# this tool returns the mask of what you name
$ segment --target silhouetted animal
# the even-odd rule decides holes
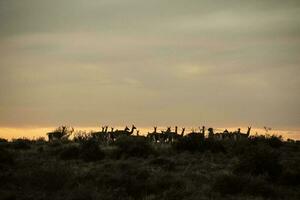
[[[179,135],[178,132],[178,128],[179,127],[175,126],[175,131],[173,132],[171,131],[171,127],[168,127],[166,131],[162,131],[162,136],[164,140],[164,142],[171,143],[177,140],[179,140],[177,139],[183,136],[181,135]]]
[[[107,142],[109,137],[109,133],[107,132],[108,130],[108,126],[102,126],[102,131],[98,132],[95,132],[91,133],[92,137],[93,138],[100,142]]]
[[[69,128],[66,126],[60,126],[60,127],[55,130],[55,131],[47,133],[48,138],[49,142],[56,140],[59,140],[68,139],[69,136],[74,132],[74,128],[73,127]]]
[[[192,131],[192,132],[187,134],[186,136],[189,137],[195,138],[199,139],[204,140],[204,131],[203,127],[202,129],[199,127],[200,132],[196,132],[193,128]]]
[[[153,132],[149,133],[148,131],[147,138],[151,141],[156,143],[158,142],[162,142],[163,139],[162,134],[157,132],[157,128],[155,125]]]
[[[245,139],[249,137],[251,130],[251,125],[249,128],[248,126],[247,133],[241,133],[241,129],[239,127],[238,129],[235,133],[234,131],[234,139],[236,140]]]
[[[133,133],[136,128],[133,124],[131,130],[126,126],[124,129],[125,130],[117,130],[113,132],[110,134],[113,141],[117,139],[115,138],[121,137],[119,136],[125,135],[129,136],[133,134]]]

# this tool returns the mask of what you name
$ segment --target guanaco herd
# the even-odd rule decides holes
[[[160,132],[157,131],[157,127],[154,127],[153,132],[148,132],[147,136],[139,136],[139,131],[133,124],[131,129],[127,126],[122,130],[115,130],[112,126],[109,131],[109,126],[102,126],[102,130],[97,132],[93,132],[89,135],[85,134],[77,134],[77,139],[84,139],[90,137],[99,141],[108,143],[115,141],[118,137],[126,135],[126,136],[145,137],[151,141],[155,143],[171,143],[183,137],[196,137],[200,139],[206,138],[216,140],[239,140],[244,139],[249,137],[251,129],[251,125],[248,129],[246,133],[242,133],[239,127],[237,131],[229,132],[226,128],[223,132],[215,133],[213,128],[208,128],[206,133],[206,126],[199,127],[199,133],[194,129],[189,133],[185,135],[185,128],[182,128],[179,133],[178,128],[176,125],[174,131],[172,131],[171,127],[167,127],[167,129]],[[69,128],[65,126],[62,126],[52,132],[47,133],[49,141],[60,140],[68,137],[74,132],[74,128]],[[136,135],[133,134],[136,129]]]

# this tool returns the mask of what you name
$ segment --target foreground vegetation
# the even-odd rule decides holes
[[[155,143],[143,136],[121,136],[111,143],[105,143],[88,136],[80,134],[71,140],[67,138],[48,142],[41,138],[36,140],[18,139],[9,142],[0,138],[0,199],[62,199],[83,200],[94,199],[113,200],[117,199],[128,200],[141,199],[145,200],[184,199],[254,199],[300,199],[300,143],[296,141],[283,141],[280,137],[272,136],[253,136],[249,138],[237,141],[231,140],[216,140],[194,136],[190,137],[183,137],[171,143]]]

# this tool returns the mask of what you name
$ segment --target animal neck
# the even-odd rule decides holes
[[[132,127],[131,131],[129,132],[132,134],[135,128],[136,127]]]
[[[248,135],[250,135],[251,127],[248,127],[247,134]]]

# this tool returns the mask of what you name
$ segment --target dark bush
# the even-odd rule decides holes
[[[3,138],[0,138],[0,143],[5,143],[9,141]]]
[[[274,198],[279,196],[279,194],[278,193],[270,183],[266,181],[261,177],[250,177],[248,181],[244,188],[243,193],[247,194],[251,196],[261,196],[267,198]]]
[[[258,135],[250,137],[250,140],[252,144],[263,144],[268,145],[273,148],[280,148],[283,144],[284,143],[282,137],[283,136],[269,135]]]
[[[173,170],[175,169],[175,165],[176,165],[174,161],[170,159],[161,157],[159,158],[155,158],[151,160],[150,160],[149,164],[152,166],[158,167],[163,169],[167,171]]]
[[[248,181],[248,179],[243,176],[239,176],[232,174],[221,174],[217,176],[212,186],[213,191],[219,192],[220,194],[227,195],[232,195],[240,193],[242,193],[244,188]]]
[[[79,147],[72,145],[73,146],[68,146],[63,149],[60,154],[60,158],[66,160],[78,159],[80,154],[80,150]]]
[[[266,182],[263,178],[259,177],[244,176],[240,176],[233,174],[221,174],[216,177],[216,178],[212,186],[212,191],[216,191],[221,194],[226,195],[230,195],[243,194],[253,196],[271,197],[275,197],[279,195],[277,193],[274,189],[270,184],[271,183]]]
[[[97,183],[99,187],[103,190],[108,191],[113,195],[113,199],[118,199],[123,196],[125,197],[129,196],[135,199],[142,199],[141,197],[147,193],[147,186],[148,180],[150,176],[149,172],[145,169],[142,169],[131,163],[121,163],[116,165],[108,166],[108,168],[97,173]]]
[[[206,141],[205,145],[207,150],[209,150],[213,153],[226,153],[226,149],[225,148],[221,141],[213,140],[206,140]]]
[[[226,153],[226,151],[225,146],[221,143],[223,142],[211,139],[205,139],[205,140],[202,138],[204,137],[199,134],[195,134],[191,135],[188,135],[180,139],[172,145],[173,148],[178,151],[182,151],[197,152],[211,151],[213,153],[218,153],[223,152],[221,153]]]
[[[14,163],[14,161],[13,154],[7,150],[5,149],[0,148],[0,168],[2,164],[3,165],[10,165]]]
[[[25,174],[25,177],[22,177],[27,181],[29,185],[27,186],[32,189],[37,188],[35,189],[41,190],[47,192],[53,192],[65,190],[68,185],[71,184],[73,175],[72,171],[68,166],[56,163],[52,163],[50,164],[39,166],[37,166],[28,173],[30,174]],[[19,180],[23,183],[24,180]]]
[[[79,157],[85,161],[89,162],[96,161],[103,159],[105,155],[103,151],[100,149],[99,145],[96,141],[89,139],[91,140],[82,141],[82,142],[80,145],[80,153]]]
[[[148,157],[149,155],[154,153],[154,150],[149,142],[145,137],[126,136],[122,136],[118,138],[114,144],[118,147],[118,151],[120,156],[122,155],[126,157]]]
[[[12,148],[16,149],[25,150],[30,149],[31,147],[31,141],[29,139],[23,138],[19,138],[17,139],[13,139],[11,143]]]
[[[268,138],[267,139],[267,143],[273,148],[280,148],[283,144],[283,140],[281,136],[277,136],[273,135]]]
[[[276,178],[280,176],[282,169],[282,167],[279,161],[279,153],[271,148],[265,145],[257,145],[249,147],[245,153],[239,156],[239,161],[236,165],[235,168],[235,172],[238,173],[248,173],[252,175],[267,175],[271,178]]]
[[[205,143],[203,139],[200,135],[196,135],[197,134],[193,135],[188,135],[184,137],[181,138],[172,144],[172,146],[175,150],[180,151],[200,152],[202,152],[206,150],[205,145]]]
[[[280,183],[285,185],[292,186],[296,186],[300,185],[300,156],[299,158],[295,158],[292,160],[287,160],[284,164],[283,172],[280,178]]]
[[[284,172],[283,172],[281,177],[280,178],[280,182],[285,185],[293,186],[297,186],[300,185],[300,172],[294,169],[290,169],[288,170],[284,170]]]

